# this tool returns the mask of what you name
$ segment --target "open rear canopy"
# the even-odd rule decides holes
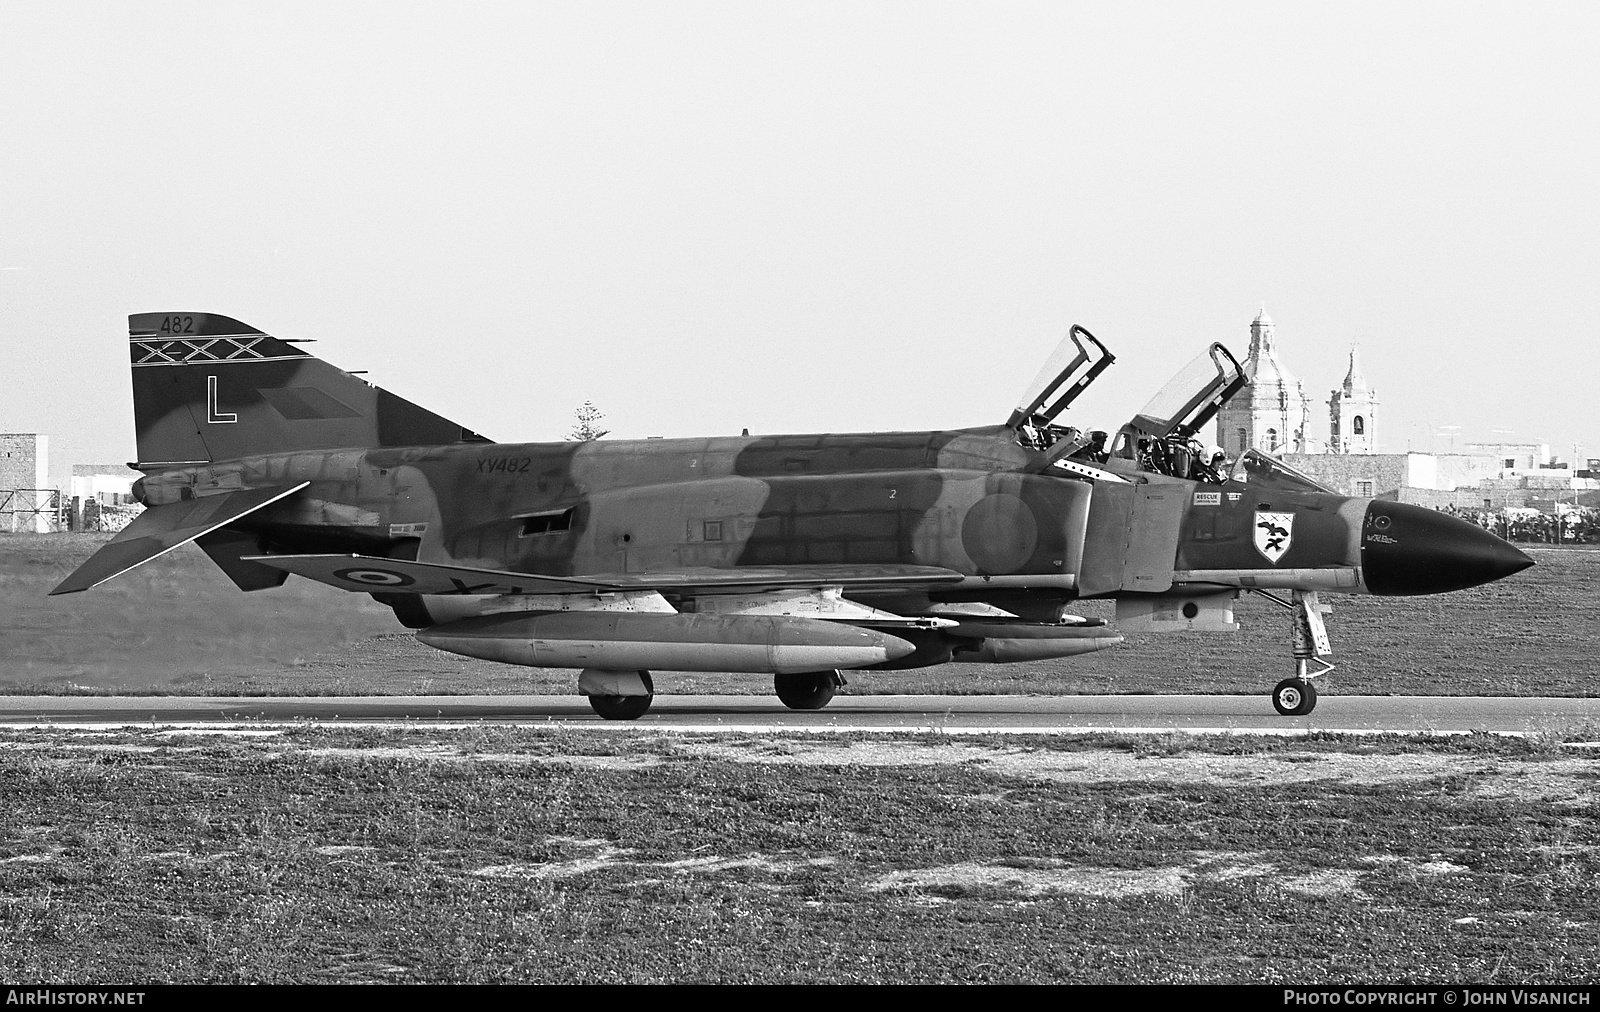
[[[1013,429],[1025,424],[1039,427],[1046,426],[1081,394],[1102,371],[1115,361],[1115,357],[1091,334],[1079,325],[1073,325],[1026,389],[1007,424]]]

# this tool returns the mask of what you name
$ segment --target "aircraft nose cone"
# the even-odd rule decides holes
[[[1361,542],[1363,576],[1369,591],[1376,595],[1400,596],[1442,593],[1492,582],[1533,565],[1533,560],[1494,534],[1460,518],[1428,508],[1394,502],[1374,500],[1365,513]]]

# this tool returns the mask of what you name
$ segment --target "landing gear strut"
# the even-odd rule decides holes
[[[838,670],[827,671],[775,675],[775,691],[782,702],[791,709],[804,710],[822,709],[833,697],[837,688],[847,684]]]
[[[1324,659],[1332,654],[1331,643],[1322,617],[1329,609],[1321,604],[1315,591],[1294,591],[1289,602],[1267,591],[1255,591],[1291,611],[1291,639],[1297,674],[1278,683],[1271,695],[1274,708],[1283,716],[1303,716],[1312,712],[1317,703],[1317,690],[1312,680],[1333,671],[1335,666]]]
[[[653,682],[648,671],[616,671],[585,668],[579,678],[579,692],[587,697],[592,708],[600,716],[608,720],[631,720],[639,718],[649,710],[653,699]]]

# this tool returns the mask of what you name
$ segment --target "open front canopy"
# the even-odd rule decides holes
[[[1245,383],[1243,372],[1237,361],[1221,343],[1213,343],[1209,348],[1186,366],[1156,394],[1130,423],[1130,428],[1145,436],[1185,439],[1192,438]]]

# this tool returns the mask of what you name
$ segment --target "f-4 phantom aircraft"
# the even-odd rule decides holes
[[[603,718],[636,719],[651,706],[652,669],[770,673],[781,702],[798,710],[824,707],[849,671],[906,669],[952,662],[1013,662],[1073,656],[1121,643],[1124,631],[1235,630],[1234,603],[1243,591],[1265,595],[1288,611],[1293,674],[1275,685],[1271,701],[1286,716],[1311,713],[1331,653],[1321,594],[1439,594],[1496,580],[1533,564],[1527,556],[1479,527],[1422,507],[1337,494],[1263,453],[1203,453],[1195,436],[1246,380],[1232,354],[1213,343],[1115,435],[1065,426],[1061,415],[1115,358],[1088,330],[1074,326],[1002,425],[945,431],[507,444],[493,441],[313,357],[298,346],[218,314],[156,313],[129,317],[141,515],[51,593],[81,592],[193,540],[243,592],[277,587],[294,574],[382,601],[425,643],[445,651],[518,665],[581,668],[577,686]],[[1115,625],[1068,613],[1076,600],[1115,599]]]

